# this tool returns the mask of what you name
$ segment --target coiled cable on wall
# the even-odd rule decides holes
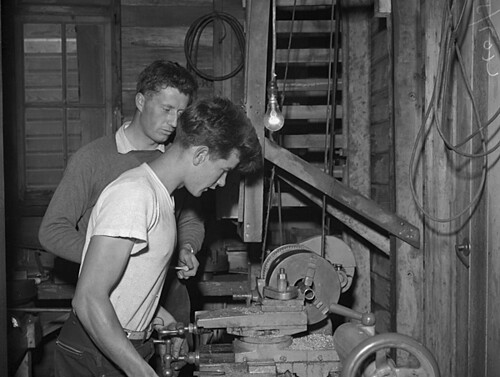
[[[245,39],[243,27],[237,19],[231,15],[223,12],[213,12],[195,20],[188,30],[184,42],[184,50],[188,68],[204,79],[210,81],[222,81],[233,77],[241,71],[244,65],[245,59]],[[212,76],[205,73],[197,68],[198,47],[200,38],[205,28],[210,24],[216,21],[220,22],[222,25],[224,33],[219,39],[219,44],[226,36],[226,30],[225,23],[229,25],[234,33],[238,42],[241,54],[241,60],[236,68],[229,73],[221,76]]]

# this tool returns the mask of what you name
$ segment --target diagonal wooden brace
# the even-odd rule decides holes
[[[348,208],[379,227],[398,238],[416,248],[420,248],[420,234],[419,229],[397,215],[385,209],[374,201],[366,197],[327,174],[316,168],[289,151],[279,146],[265,137],[265,158],[275,165],[316,189],[330,198]]]

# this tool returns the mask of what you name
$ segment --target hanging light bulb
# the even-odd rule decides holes
[[[266,113],[264,117],[264,124],[267,129],[273,132],[280,130],[284,124],[284,117],[279,108],[278,99],[278,90],[276,82],[274,76],[269,83],[267,88],[268,94],[268,102],[267,109]]]

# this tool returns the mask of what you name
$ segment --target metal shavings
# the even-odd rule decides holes
[[[325,334],[312,334],[302,337],[294,338],[292,344],[288,348],[292,350],[310,350],[333,349],[334,347],[333,336]]]

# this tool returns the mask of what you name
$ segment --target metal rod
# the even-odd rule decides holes
[[[73,309],[71,308],[42,308],[35,307],[31,308],[10,308],[6,309],[9,311],[26,312],[69,312]]]

